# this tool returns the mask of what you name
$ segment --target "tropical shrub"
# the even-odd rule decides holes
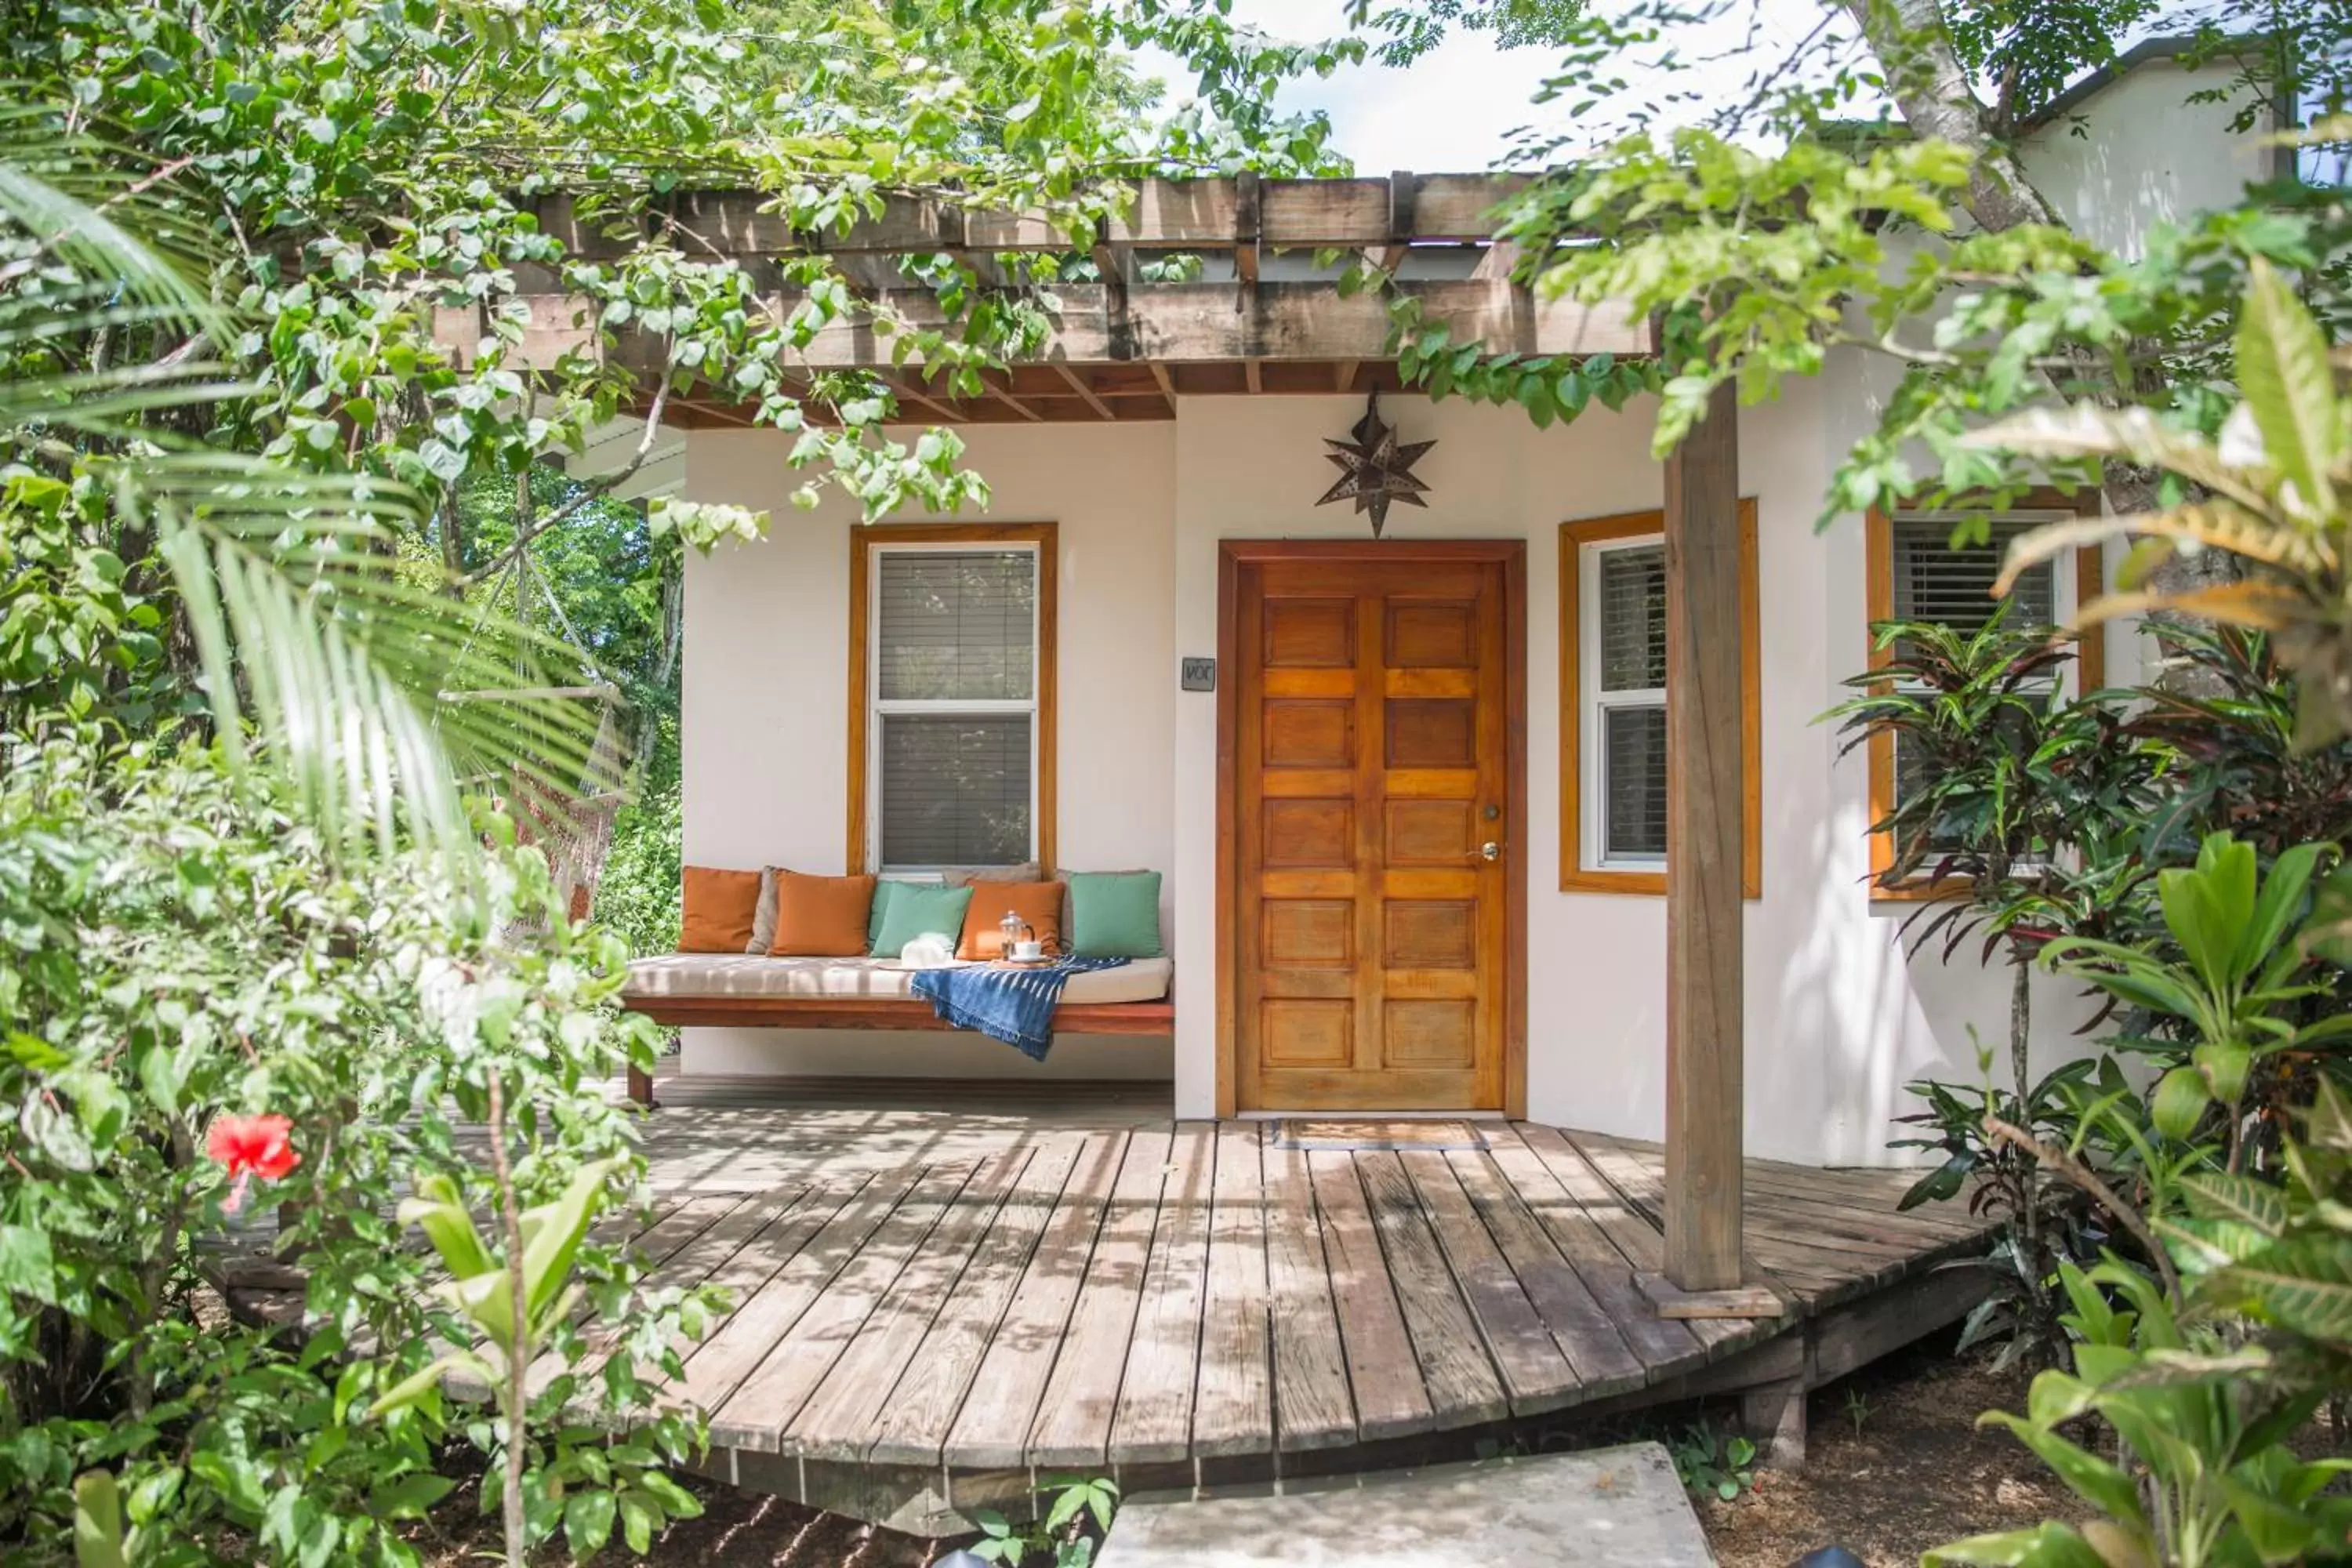
[[[2150,1100],[2155,1129],[2176,1142],[2192,1142],[2209,1113],[2216,1115],[2227,1168],[2233,1173],[2244,1169],[2250,1128],[2245,1108],[2256,1072],[2286,1053],[2329,1053],[2352,1036],[2352,1013],[2297,1025],[2289,1015],[2295,1004],[2333,990],[2314,973],[2319,949],[2336,951],[2336,944],[2304,928],[2313,902],[2314,876],[2333,847],[2305,844],[2282,852],[2265,874],[2258,871],[2255,848],[2225,832],[2206,838],[2194,867],[2163,869],[2155,879],[2163,921],[2179,959],[2081,935],[2063,936],[2045,949],[2043,962],[2140,1010],[2175,1022],[2179,1040],[2126,1036],[2121,1044],[2154,1054],[2167,1065]],[[2321,889],[2323,908],[2352,904],[2352,871],[2338,870]]]
[[[2100,1517],[2080,1527],[2058,1521],[1955,1542],[1925,1555],[1927,1568],[1947,1563],[2015,1564],[2026,1568],[2198,1568],[2223,1564],[2297,1563],[2352,1538],[2352,1497],[2326,1493],[2352,1460],[2303,1461],[2284,1441],[2317,1408],[2317,1392],[2287,1393],[2245,1375],[2256,1363],[2213,1325],[2183,1325],[2164,1292],[2139,1271],[2110,1260],[2086,1272],[2065,1264],[2061,1274],[2072,1309],[2063,1321],[2075,1338],[2072,1371],[2047,1370],[2034,1378],[2025,1415],[1996,1411],[1982,1419],[2011,1430]],[[2103,1420],[2119,1440],[2118,1458],[2097,1453],[2063,1430],[2088,1415]]]
[[[379,1415],[371,1402],[432,1359],[436,1339],[467,1337],[425,1286],[428,1259],[406,1245],[392,1206],[403,1187],[430,1180],[471,1209],[495,1206],[465,1125],[480,1123],[494,1083],[513,1108],[515,1188],[538,1203],[593,1169],[604,1190],[626,1197],[639,1172],[628,1124],[604,1097],[604,1080],[650,1043],[609,1009],[626,953],[612,935],[562,921],[542,859],[530,848],[496,848],[469,871],[421,853],[356,864],[329,859],[318,831],[227,773],[217,752],[187,738],[107,739],[99,727],[21,722],[0,746],[0,1000],[10,1021],[0,1062],[0,1154],[15,1178],[0,1189],[0,1535],[13,1562],[62,1559],[72,1538],[77,1478],[110,1474],[134,1562],[413,1562],[399,1527],[446,1491],[437,1444],[499,1439],[434,1396]],[[637,1368],[661,1363],[685,1304],[632,1311],[636,1271],[609,1246],[580,1252],[581,1286],[625,1340],[599,1388],[551,1390],[561,1400],[628,1403],[642,1396]],[[218,1315],[230,1258],[269,1238],[249,1222],[274,1206],[280,1227],[268,1256],[304,1279],[299,1333]],[[693,1434],[667,1421],[642,1438],[658,1459],[676,1459]],[[580,1330],[566,1324],[551,1340],[558,1356],[579,1352]]]

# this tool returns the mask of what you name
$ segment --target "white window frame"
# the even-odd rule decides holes
[[[892,541],[873,540],[866,542],[866,689],[863,695],[866,709],[865,768],[866,841],[865,865],[881,875],[938,876],[947,866],[887,863],[883,858],[887,787],[884,756],[884,721],[895,716],[992,717],[1024,715],[1029,717],[1029,841],[1024,861],[1038,858],[1040,840],[1040,764],[1043,617],[1045,609],[1042,544],[1033,540]],[[881,697],[883,619],[881,557],[885,554],[1024,554],[1029,557],[1033,579],[1030,696],[1025,700],[887,700]]]
[[[1580,682],[1580,794],[1581,807],[1580,867],[1588,871],[1664,871],[1665,855],[1609,854],[1607,847],[1607,797],[1606,714],[1612,709],[1653,707],[1664,712],[1666,699],[1665,687],[1615,692],[1603,690],[1601,582],[1602,558],[1607,552],[1664,547],[1662,532],[1580,543],[1578,563],[1580,668],[1589,673]]]

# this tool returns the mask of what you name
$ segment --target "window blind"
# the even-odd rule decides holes
[[[1604,854],[1608,857],[1663,857],[1666,851],[1666,716],[1662,705],[1609,707],[1603,710],[1605,767],[1605,816]]]
[[[878,552],[878,695],[885,700],[1024,700],[1034,696],[1036,557],[1029,551],[957,551],[884,550]]]
[[[1967,635],[1980,629],[2002,602],[1990,596],[2011,540],[2039,524],[2027,521],[1993,523],[1988,543],[1957,549],[1950,547],[1951,521],[1934,518],[1897,518],[1892,524],[1893,606],[1895,619],[1934,622]],[[2045,561],[2023,573],[2011,589],[2010,626],[2023,629],[2056,624],[2054,567]]]
[[[1031,857],[1032,718],[1026,714],[984,716],[886,714],[881,721],[882,860],[888,867],[1016,865]]]
[[[1601,551],[1598,584],[1601,689],[1612,692],[1664,689],[1665,682],[1665,574],[1663,545]]]

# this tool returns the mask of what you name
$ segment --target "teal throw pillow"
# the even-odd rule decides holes
[[[895,890],[906,884],[885,878],[877,878],[870,908],[867,932],[869,955],[881,956],[879,945],[887,907]]]
[[[1083,957],[1156,958],[1165,955],[1160,938],[1160,872],[1067,873],[1072,930],[1068,935],[1075,954]]]
[[[884,910],[879,932],[875,938],[872,952],[877,957],[899,958],[907,942],[928,932],[946,936],[951,951],[959,942],[972,891],[970,888],[950,889],[908,882],[895,884]]]

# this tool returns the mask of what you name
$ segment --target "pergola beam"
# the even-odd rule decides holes
[[[1061,308],[1035,357],[1077,363],[1386,360],[1391,321],[1384,299],[1367,292],[1343,298],[1323,282],[1261,282],[1253,290],[1231,283],[1174,284],[1129,289],[1068,283],[1055,289]],[[1424,321],[1447,324],[1460,342],[1476,341],[1486,353],[1643,354],[1650,351],[1648,331],[1622,307],[1546,300],[1492,279],[1450,279],[1399,283],[1393,292],[1420,301]],[[522,296],[531,324],[508,363],[517,369],[550,369],[563,351],[596,348],[594,315],[585,300],[549,294]],[[864,313],[821,327],[799,358],[811,370],[901,369],[897,334],[877,331],[872,316]],[[929,290],[902,289],[876,296],[872,307],[912,326],[956,329]],[[665,344],[625,329],[611,352],[621,364],[651,374],[666,366]],[[479,339],[478,319],[457,310],[436,321],[436,337],[467,361]],[[763,307],[779,321],[789,313],[798,296],[766,296]]]
[[[1737,401],[1731,383],[1717,387],[1706,413],[1667,460],[1664,477],[1667,775],[1665,1173],[1663,1229],[1666,1276],[1682,1292],[1736,1292],[1742,1284],[1744,1076],[1743,987],[1744,795],[1741,554]]]
[[[842,257],[862,253],[1033,250],[1087,251],[1097,238],[1110,245],[1182,249],[1229,249],[1241,231],[1245,186],[1255,184],[1255,239],[1273,247],[1380,247],[1413,239],[1470,241],[1492,237],[1495,208],[1528,184],[1525,174],[1400,174],[1387,178],[1259,180],[1255,175],[1194,179],[1148,178],[1132,184],[1132,199],[1097,235],[1073,239],[1043,213],[967,211],[933,194],[889,193],[842,231],[797,232],[772,208],[773,197],[756,191],[688,191],[639,225],[592,226],[581,220],[572,196],[559,194],[539,198],[538,221],[573,254],[588,260],[622,255],[650,223],[691,253],[743,256],[820,250]]]

